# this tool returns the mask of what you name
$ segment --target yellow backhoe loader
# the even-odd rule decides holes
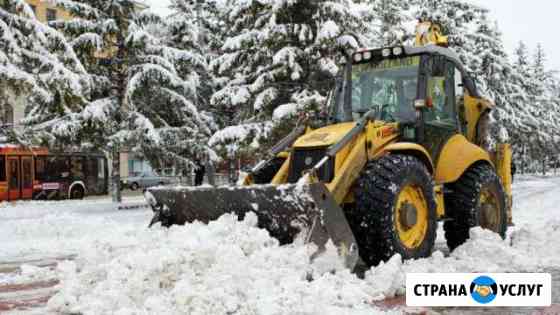
[[[165,226],[196,221],[209,222],[226,213],[235,213],[242,217],[248,212],[257,213],[259,226],[266,229],[284,245],[298,237],[318,245],[316,255],[320,254],[329,240],[337,246],[339,255],[352,270],[360,259],[368,265],[374,265],[398,253],[406,259],[430,256],[435,240],[438,221],[443,221],[448,246],[452,250],[468,239],[470,227],[479,226],[491,230],[504,237],[511,217],[511,150],[508,144],[499,144],[487,149],[483,144],[487,136],[486,120],[494,105],[480,96],[473,80],[466,72],[457,55],[446,47],[446,38],[440,35],[438,24],[423,21],[417,28],[416,45],[359,50],[348,56],[342,78],[330,97],[331,118],[325,127],[313,130],[307,126],[301,125],[269,151],[269,158],[253,168],[242,186],[211,188],[162,187],[149,189],[146,196],[156,214],[151,224],[158,222]]]

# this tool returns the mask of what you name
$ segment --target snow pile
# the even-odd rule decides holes
[[[136,232],[137,245],[133,247],[117,248],[108,243],[99,242],[82,254],[76,262],[65,262],[58,267],[59,277],[62,281],[60,292],[49,301],[48,310],[59,313],[96,314],[100,313],[131,314],[146,313],[175,314],[315,314],[374,313],[380,311],[371,302],[405,294],[406,272],[512,272],[543,271],[558,265],[560,257],[560,246],[551,242],[560,236],[560,223],[549,224],[547,228],[538,230],[518,229],[504,242],[496,234],[478,228],[471,231],[471,239],[448,257],[438,251],[429,258],[403,262],[399,256],[366,272],[365,279],[361,280],[340,265],[333,248],[325,255],[311,263],[310,256],[314,247],[298,243],[280,247],[275,239],[271,238],[266,231],[256,228],[256,215],[249,215],[240,223],[234,215],[226,215],[208,225],[197,223],[169,229],[156,229],[148,233],[144,230]],[[546,255],[542,254],[546,245]]]
[[[61,291],[48,302],[49,311],[65,313],[98,314],[102,313],[131,314],[145,313],[158,314],[317,314],[371,313],[373,307],[367,285],[347,270],[341,269],[335,274],[321,272],[329,268],[329,260],[323,257],[317,266],[308,262],[313,248],[300,243],[282,247],[265,231],[255,227],[257,222],[255,215],[247,215],[244,221],[240,222],[232,215],[226,215],[208,225],[196,223],[185,226],[138,233],[139,243],[133,248],[117,249],[108,244],[98,243],[82,256],[86,263],[65,262],[59,266],[62,283]]]
[[[527,229],[515,230],[508,239],[504,241],[495,233],[477,228],[471,230],[471,237],[469,241],[452,252],[449,257],[445,257],[443,253],[439,251],[434,252],[429,258],[403,262],[400,256],[395,256],[387,262],[371,269],[367,272],[364,280],[372,287],[377,295],[374,299],[382,299],[399,295],[405,295],[406,273],[484,273],[521,272],[548,272],[560,265],[560,245],[554,242],[560,235],[560,221],[538,231],[531,231]]]

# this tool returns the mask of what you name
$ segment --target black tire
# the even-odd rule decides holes
[[[433,180],[426,167],[420,160],[412,156],[400,155],[387,155],[376,161],[369,162],[357,182],[354,192],[356,202],[354,206],[349,208],[346,212],[349,223],[355,234],[362,260],[369,266],[377,265],[379,262],[387,260],[397,253],[404,259],[428,257],[432,251],[436,236],[437,226],[436,205]],[[410,185],[416,187],[421,193],[425,202],[427,227],[420,243],[411,248],[407,247],[401,240],[397,227],[397,220],[396,209],[399,197],[404,188]]]
[[[477,164],[466,171],[458,181],[446,186],[445,201],[445,207],[449,220],[444,223],[445,236],[449,249],[453,250],[464,243],[469,237],[469,232],[471,228],[478,226],[485,228],[489,228],[500,235],[503,238],[505,238],[507,229],[507,221],[506,198],[501,181],[492,167],[486,164]],[[489,208],[481,201],[481,197],[484,191],[490,192],[495,200],[496,206],[492,211],[498,210],[497,217],[493,218],[493,223],[491,227],[488,222]]]
[[[130,190],[134,191],[138,189],[140,187],[138,183],[135,182],[130,185]]]
[[[80,200],[84,198],[85,194],[84,188],[80,186],[76,186],[74,187],[73,187],[70,193],[71,200],[72,199],[76,199]]]

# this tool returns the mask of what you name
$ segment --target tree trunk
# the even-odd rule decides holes
[[[112,166],[111,177],[112,181],[111,186],[112,201],[116,203],[122,203],[122,198],[120,180],[120,153],[118,148],[114,148],[112,152]]]
[[[206,165],[206,172],[209,185],[216,186],[215,175],[215,171],[214,166],[212,161],[208,161]]]
[[[111,77],[113,81],[113,88],[114,94],[118,100],[119,104],[119,115],[116,120],[119,124],[120,128],[125,128],[129,129],[127,118],[128,108],[126,100],[127,78],[127,74],[126,69],[128,60],[125,48],[124,41],[125,39],[121,31],[117,35],[117,49],[116,56],[112,57]],[[113,202],[120,203],[122,202],[120,167],[120,157],[121,145],[113,145],[112,172],[112,198]],[[124,29],[128,29],[128,22],[127,24]]]
[[[520,165],[520,170],[518,171],[522,174],[525,174],[525,151],[524,144],[521,148],[521,150],[518,161],[516,162],[520,163],[516,165],[519,167]]]

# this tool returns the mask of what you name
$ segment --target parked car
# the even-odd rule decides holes
[[[140,174],[134,175],[122,181],[121,186],[124,189],[128,188],[132,190],[136,190],[140,188],[146,188],[154,186],[163,185],[167,185],[173,183],[172,179],[167,177],[159,176],[155,174],[151,173],[142,173]]]

